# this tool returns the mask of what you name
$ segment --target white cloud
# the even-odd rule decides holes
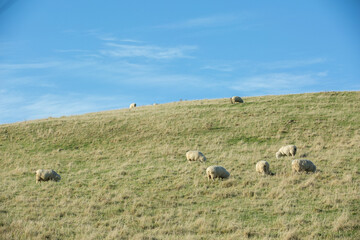
[[[98,29],[91,29],[83,32],[87,35],[93,36],[103,41],[116,41],[118,40],[113,34],[109,33],[105,33]]]
[[[170,23],[162,25],[156,26],[155,28],[173,29],[188,28],[209,27],[216,27],[226,25],[232,23],[238,19],[238,17],[234,15],[217,15],[213,16],[205,17],[194,18],[186,20],[180,22]]]
[[[322,58],[318,58],[302,59],[297,59],[279,61],[265,62],[254,62],[246,60],[224,61],[213,61],[201,68],[211,70],[225,72],[232,72],[237,71],[240,69],[245,69],[248,71],[258,72],[261,71],[272,71],[282,69],[294,69],[316,65],[328,62],[326,58]],[[322,72],[322,74],[327,74],[327,72]]]
[[[302,74],[278,73],[272,73],[270,74],[258,75],[241,79],[233,83],[233,85],[229,88],[236,90],[244,92],[254,92],[256,91],[260,93],[262,92],[267,94],[269,93],[273,94],[277,94],[286,92],[289,93],[293,93],[301,91],[305,87],[307,87],[318,84],[318,78],[317,80],[318,73],[306,74]]]
[[[14,76],[9,76],[3,79],[2,82],[2,87],[10,88],[21,87],[32,86],[30,87],[50,88],[55,88],[57,85],[53,82],[52,82],[45,77],[41,77],[39,76],[35,77],[31,76],[20,77]]]
[[[109,36],[100,36],[99,39],[105,41],[117,41],[117,38]]]
[[[11,93],[8,90],[2,89],[0,91],[0,113],[1,111],[0,120],[0,124],[6,123],[10,123],[16,121],[23,120],[23,116],[18,116],[24,114],[21,110],[19,106],[24,102],[24,98],[20,95],[22,94],[17,92]]]
[[[325,77],[328,76],[328,71],[323,71],[325,72],[321,72],[317,73],[317,76],[321,77]]]
[[[156,46],[146,45],[137,45],[121,44],[109,43],[105,45],[110,48],[105,50],[100,50],[100,53],[105,56],[117,57],[121,58],[134,57],[143,57],[153,59],[163,59],[186,58],[190,58],[192,57],[186,53],[197,49],[197,46],[190,46],[168,47],[169,48]]]
[[[24,110],[32,113],[30,118],[42,118],[51,116],[56,117],[66,115],[70,115],[84,113],[92,110],[96,108],[97,104],[96,103],[106,100],[106,98],[100,98],[84,96],[76,96],[69,95],[65,96],[49,95],[43,95],[27,105],[23,106]]]
[[[202,69],[218,71],[223,72],[231,72],[235,70],[234,66],[230,64],[220,64],[218,65],[207,65],[203,67],[202,68]]]
[[[56,51],[54,52],[67,53],[87,53],[91,52],[89,50],[75,49],[65,49],[67,50],[62,49],[58,49],[53,51]]]
[[[275,70],[276,69],[288,69],[301,67],[319,64],[324,63],[328,60],[325,58],[310,58],[312,59],[295,60],[291,60],[277,61],[266,63],[261,63],[260,66],[261,67],[265,69]]]
[[[126,103],[128,102],[129,96],[114,96],[110,97],[106,96],[99,96],[75,94],[66,94],[60,95],[48,94],[33,98],[30,97],[18,92],[9,92],[5,90],[0,90],[0,110],[2,114],[0,116],[0,124],[9,123],[16,121],[21,121],[38,119],[52,117],[57,117],[81,114],[119,108],[124,108]],[[123,103],[123,105],[119,104]]]
[[[4,89],[0,89],[0,109],[2,114],[10,109],[7,107],[13,104],[17,104],[22,102],[23,100],[23,98],[18,94],[10,94],[8,90]]]
[[[154,87],[158,86],[165,87],[174,87],[179,89],[188,86],[198,87],[198,88],[207,86],[211,83],[205,81],[200,77],[191,75],[181,74],[170,74],[158,72],[158,73],[154,72],[149,75],[145,74],[143,74],[139,75],[128,78],[126,81],[130,83],[135,83],[140,86],[144,86],[145,85]]]
[[[125,42],[136,43],[143,43],[143,41],[136,40],[132,39],[120,39],[121,42]]]
[[[55,67],[59,66],[60,63],[58,62],[40,62],[36,63],[24,63],[6,64],[0,64],[0,70],[14,70],[31,69],[41,69]]]

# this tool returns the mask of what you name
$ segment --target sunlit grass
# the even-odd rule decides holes
[[[0,125],[0,239],[236,239],[360,239],[360,179],[359,175],[360,159],[360,92],[331,92],[322,93],[256,97],[243,98],[245,104],[230,104],[229,99],[185,101],[153,106],[141,106],[131,110],[125,109],[68,117],[54,118],[4,125]],[[319,171],[314,174],[292,174],[291,169],[291,156],[276,160],[275,153],[280,147],[287,144],[294,144],[299,148],[295,159],[302,155],[314,163]],[[61,182],[35,183],[35,170],[40,168],[52,168],[62,176]],[[228,180],[207,181],[205,170],[209,165],[222,165],[232,174]],[[208,158],[206,163],[188,162],[185,156],[186,150],[200,150]],[[255,164],[260,160],[268,161],[274,176],[260,176],[255,171]]]

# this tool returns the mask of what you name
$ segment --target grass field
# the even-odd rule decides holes
[[[230,104],[229,99],[183,101],[153,106],[141,106],[131,110],[123,109],[68,117],[54,118],[10,124],[0,125],[0,239],[247,239],[360,239],[360,92],[328,92],[277,96],[251,97],[244,98],[244,104]],[[314,174],[292,174],[291,161],[295,158],[311,159],[319,171]],[[228,180],[207,181],[205,170],[209,165],[222,165],[232,174]],[[61,175],[61,181],[36,184],[34,171],[40,168],[53,169]],[[280,147],[287,144],[295,144],[298,149],[297,156],[275,159],[275,153]],[[206,163],[194,162],[188,163],[185,156],[186,150],[200,150],[208,158]],[[262,176],[255,173],[255,164],[261,160],[268,161],[274,176]]]

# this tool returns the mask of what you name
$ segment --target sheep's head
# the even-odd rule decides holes
[[[282,156],[281,152],[277,152],[276,155],[277,160],[278,159]]]
[[[56,173],[57,174],[54,174],[53,180],[57,182],[61,180],[61,176],[60,175]]]

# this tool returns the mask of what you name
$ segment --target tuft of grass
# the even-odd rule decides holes
[[[141,106],[132,110],[124,109],[67,117],[43,119],[0,126],[0,239],[238,239],[360,239],[360,188],[360,153],[360,92],[326,92],[276,96],[246,97],[243,104],[231,104],[228,98],[220,99],[176,102],[154,106]],[[302,156],[312,161],[319,171],[314,174],[292,174],[291,169],[292,156],[276,160],[275,153],[280,147],[287,144],[295,144],[298,148],[297,158]],[[40,168],[52,168],[62,176],[61,182],[35,183],[35,171]],[[205,171],[209,165],[222,165],[232,174],[228,180],[207,181]],[[185,151],[196,149],[204,153],[208,160],[204,163],[186,161]],[[261,159],[269,162],[273,176],[259,176],[255,171],[255,165]]]

